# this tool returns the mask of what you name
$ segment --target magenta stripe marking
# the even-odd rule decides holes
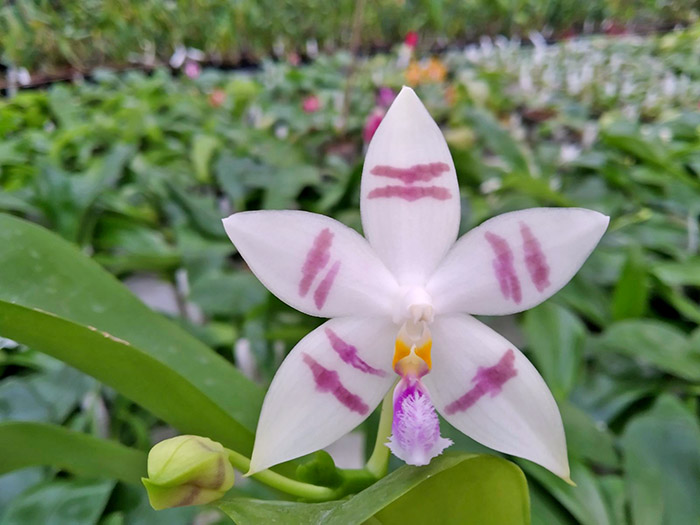
[[[319,284],[314,293],[314,301],[316,306],[319,310],[323,307],[325,303],[331,288],[338,273],[341,265],[340,261],[336,261],[323,279]]]
[[[379,198],[397,198],[412,202],[424,198],[432,198],[438,200],[446,200],[451,197],[451,193],[447,188],[436,186],[397,186],[392,185],[374,189],[368,194],[368,198],[372,199]]]
[[[304,353],[303,360],[312,372],[316,386],[317,391],[326,393],[330,393],[341,403],[350,410],[358,413],[364,416],[370,409],[359,396],[352,393],[343,386],[340,380],[337,372],[325,368],[309,355]]]
[[[326,328],[325,332],[330,342],[333,349],[341,358],[344,362],[365,373],[382,377],[386,376],[386,372],[371,366],[358,355],[358,350],[355,346],[351,345],[343,340],[334,332],[330,328]]]
[[[330,259],[330,250],[334,235],[328,228],[325,228],[315,237],[312,246],[308,252],[304,263],[302,267],[302,278],[299,284],[299,295],[302,297],[306,296],[316,276],[328,263]]]
[[[508,349],[496,365],[486,368],[480,367],[471,382],[476,384],[462,396],[445,407],[445,413],[449,415],[466,410],[472,406],[481,398],[485,395],[489,394],[494,397],[500,393],[504,384],[509,380],[517,375],[517,371],[514,366],[515,355],[513,349]]]
[[[520,230],[523,242],[525,261],[531,280],[540,293],[551,284],[549,280],[550,267],[547,262],[546,257],[537,238],[534,235],[529,227],[524,223],[520,221]]]
[[[369,172],[375,175],[380,176],[402,180],[401,181],[406,184],[412,184],[418,181],[428,181],[439,176],[444,172],[449,171],[449,166],[445,163],[439,162],[424,164],[419,164],[406,168],[398,168],[386,165],[377,165]]]
[[[515,270],[514,263],[514,255],[507,241],[502,237],[490,232],[486,232],[485,237],[489,243],[495,255],[492,265],[503,296],[507,299],[511,299],[517,304],[521,303],[522,296],[520,283]]]

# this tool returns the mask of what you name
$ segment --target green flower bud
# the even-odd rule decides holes
[[[162,441],[154,446],[149,453],[147,466],[148,478],[141,478],[147,490],[151,506],[156,510],[174,507],[205,504],[222,497],[234,485],[234,470],[229,462],[226,449],[220,444],[204,437],[189,435],[183,435]]]

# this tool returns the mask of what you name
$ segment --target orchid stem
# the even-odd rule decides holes
[[[269,486],[294,496],[314,501],[327,501],[338,497],[337,491],[331,488],[310,484],[294,480],[270,470],[264,470],[250,476],[253,478]],[[234,451],[227,449],[229,460],[232,466],[242,472],[247,472],[250,467],[250,459]]]
[[[365,467],[365,469],[377,479],[384,477],[387,474],[390,451],[386,444],[387,440],[391,433],[391,429],[393,417],[393,388],[388,392],[383,401],[374,449]]]

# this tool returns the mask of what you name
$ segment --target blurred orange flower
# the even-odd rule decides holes
[[[442,61],[434,57],[424,64],[416,61],[412,61],[407,68],[405,72],[405,76],[406,80],[409,85],[416,85],[424,83],[439,83],[445,80],[448,71],[446,66]]]

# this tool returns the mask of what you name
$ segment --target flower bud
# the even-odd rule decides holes
[[[162,441],[154,446],[149,453],[147,466],[148,478],[141,478],[147,490],[151,506],[157,510],[174,507],[205,504],[222,497],[234,485],[234,471],[228,460],[227,450],[220,444],[204,437],[189,435],[183,435]]]

